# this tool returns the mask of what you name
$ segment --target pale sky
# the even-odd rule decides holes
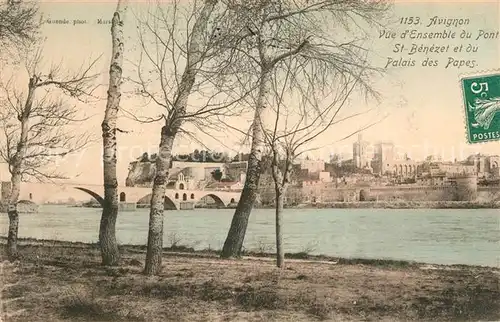
[[[462,159],[475,152],[500,154],[500,142],[475,145],[467,145],[464,124],[463,106],[459,81],[461,75],[500,68],[499,53],[500,39],[478,40],[436,40],[421,41],[417,43],[455,46],[472,44],[479,47],[476,54],[463,53],[455,55],[457,59],[476,60],[478,65],[473,68],[415,67],[389,67],[383,78],[375,80],[375,86],[381,95],[380,103],[362,100],[355,96],[349,101],[348,109],[355,112],[372,108],[374,112],[335,127],[315,142],[313,147],[323,147],[310,153],[311,157],[328,160],[329,154],[338,153],[350,154],[355,136],[341,142],[337,141],[368,123],[387,116],[382,122],[363,132],[364,139],[374,143],[378,141],[393,141],[400,153],[408,153],[411,158],[421,159],[430,154],[439,154],[446,159]],[[109,57],[111,50],[110,25],[98,25],[97,18],[110,20],[117,3],[94,1],[73,3],[62,1],[43,1],[41,9],[47,19],[88,20],[86,25],[45,25],[43,31],[47,38],[45,45],[45,56],[72,68],[78,68],[83,60],[102,55],[100,66],[102,73],[102,84],[108,84]],[[419,16],[425,26],[431,17],[470,18],[470,24],[464,27],[475,37],[479,29],[491,31],[500,30],[498,1],[479,2],[448,1],[432,2],[407,1],[394,4],[395,22],[402,16]],[[131,133],[119,135],[118,173],[120,185],[125,183],[128,164],[143,152],[155,153],[157,149],[161,124],[139,124],[122,116],[119,121],[119,127]],[[61,161],[57,165],[74,181],[85,183],[102,183],[101,145],[97,144]],[[216,150],[234,153],[239,150],[237,133],[213,133],[213,138],[200,136],[207,146]],[[399,54],[392,53],[396,42],[379,38],[378,31],[373,33],[372,42],[374,52],[373,64],[384,67],[389,56],[399,58]],[[81,110],[87,115],[94,116],[82,126],[100,137],[100,125],[103,116],[105,101],[89,105],[80,105]],[[129,13],[125,18],[126,52],[126,59],[134,60],[131,52],[136,32],[133,16]],[[158,114],[161,110],[154,106],[142,107],[128,95],[123,95],[121,104],[123,108],[150,115]],[[200,144],[184,137],[178,139],[174,153],[190,152],[196,148],[201,148]],[[446,64],[449,54],[428,54],[439,59],[441,65]],[[444,27],[420,28],[421,31],[442,31]],[[248,121],[243,119],[238,121],[242,129],[248,127]],[[146,2],[131,2],[133,7],[146,6]],[[417,64],[426,55],[414,54]],[[3,168],[1,180],[9,180]],[[407,39],[404,44],[410,47],[413,41]],[[101,94],[104,98],[107,87],[103,86]],[[396,31],[409,28],[396,25]],[[461,28],[453,28],[459,33]]]

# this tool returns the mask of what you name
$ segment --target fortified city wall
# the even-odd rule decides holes
[[[500,187],[478,187],[476,178],[472,176],[463,176],[452,178],[452,184],[439,186],[420,186],[410,185],[406,186],[400,185],[396,186],[366,187],[355,187],[337,188],[324,185],[303,187],[304,202],[311,202],[315,200],[318,202],[340,202],[373,201],[410,200],[415,201],[475,201],[490,202],[500,200]]]
[[[313,201],[315,196],[317,202],[344,202],[367,201],[388,201],[395,200],[432,201],[450,201],[454,200],[453,188],[443,186],[431,187],[422,186],[416,187],[394,187],[374,187],[352,188],[333,188],[309,189],[305,194],[306,201]]]
[[[480,202],[493,202],[500,201],[500,186],[495,186],[497,187],[479,187],[478,190],[477,194],[477,198],[476,200]]]

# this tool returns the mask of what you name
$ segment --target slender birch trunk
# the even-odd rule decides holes
[[[239,201],[232,219],[231,225],[226,239],[223,248],[221,256],[225,258],[240,256],[248,224],[249,218],[258,194],[259,181],[261,172],[261,164],[264,145],[263,113],[266,111],[266,99],[271,79],[271,68],[264,64],[261,68],[260,83],[258,97],[252,127],[252,143],[249,158],[246,179]]]
[[[276,183],[275,187],[276,195],[275,216],[276,246],[276,250],[277,268],[284,268],[284,255],[283,244],[282,223],[284,203],[284,196],[286,192],[286,187],[283,187]]]
[[[282,219],[283,207],[285,188],[285,184],[283,180],[282,174],[279,168],[278,157],[278,152],[275,146],[273,149],[272,175],[275,186],[275,211],[276,253],[276,257],[277,261],[276,264],[278,268],[282,268],[284,264],[283,238],[282,233]]]
[[[291,153],[287,150],[284,171],[281,171],[279,167],[279,152],[275,145],[272,147],[273,151],[272,175],[275,186],[275,218],[276,240],[276,249],[277,267],[283,269],[285,262],[285,253],[283,247],[283,240],[282,223],[284,207],[284,198],[286,194],[291,177],[291,172],[293,169],[293,158]]]
[[[253,208],[258,192],[262,154],[264,146],[264,142],[265,120],[268,118],[264,115],[269,109],[265,107],[269,90],[271,78],[271,74],[277,63],[291,56],[298,54],[308,43],[307,38],[296,48],[288,52],[273,58],[269,57],[266,53],[266,45],[263,40],[259,36],[258,45],[261,66],[260,77],[260,84],[258,98],[256,105],[253,125],[252,142],[245,185],[242,191],[238,205],[233,216],[232,222],[222,252],[221,257],[226,258],[240,256],[248,224],[249,217]]]
[[[122,0],[119,0],[116,10],[113,16],[111,29],[112,45],[112,54],[109,73],[109,85],[106,109],[104,118],[101,125],[103,142],[103,168],[104,190],[104,200],[99,232],[99,240],[103,265],[117,265],[119,261],[120,256],[116,238],[116,223],[118,212],[118,193],[117,189],[118,185],[116,166],[116,150],[117,140],[116,136],[117,122],[117,116],[119,108],[121,95],[120,88],[122,77],[122,70],[124,50],[123,27],[123,5]]]
[[[22,113],[17,117],[21,124],[21,131],[19,141],[16,150],[16,154],[12,161],[12,164],[9,165],[11,169],[11,190],[9,198],[8,208],[9,225],[7,243],[7,253],[10,261],[16,260],[19,256],[17,246],[19,222],[19,216],[17,206],[20,193],[20,188],[21,184],[23,160],[26,154],[29,128],[29,121],[34,99],[34,93],[38,80],[36,76],[34,76],[30,79],[27,98]]]
[[[284,197],[286,194],[292,168],[292,164],[289,159],[287,154],[287,162],[284,171],[282,172],[279,167],[279,152],[275,144],[272,147],[273,156],[272,167],[272,175],[275,187],[275,214],[276,248],[277,268],[284,268],[284,255],[283,244],[282,223],[284,204]]]
[[[172,149],[176,136],[182,125],[183,118],[186,113],[186,108],[189,96],[191,92],[196,79],[197,71],[203,59],[202,41],[209,22],[209,18],[219,0],[206,0],[203,8],[193,28],[187,51],[187,63],[180,83],[177,91],[177,95],[172,109],[167,118],[165,126],[161,129],[161,137],[159,147],[159,153],[156,162],[156,173],[153,185],[150,212],[147,253],[144,273],[147,275],[156,275],[161,273],[163,241],[163,218],[165,193],[172,153]]]
[[[167,124],[161,129],[161,138],[159,148],[159,152],[156,161],[156,173],[153,184],[150,208],[150,213],[148,237],[146,260],[144,273],[147,275],[157,275],[161,270],[163,242],[163,218],[165,193],[169,170],[170,161],[172,157],[171,153],[175,138],[181,124],[180,118],[174,126]]]

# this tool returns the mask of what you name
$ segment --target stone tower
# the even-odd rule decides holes
[[[1,197],[0,201],[7,201],[9,197],[11,189],[11,182],[9,181],[2,181],[1,184]]]
[[[449,178],[449,179],[454,188],[454,200],[459,201],[472,201],[476,200],[477,196],[477,175],[459,175]]]
[[[355,164],[356,168],[363,168],[369,166],[370,161],[368,156],[367,154],[368,142],[362,140],[362,135],[360,134],[358,135],[358,139],[353,145],[353,157]]]

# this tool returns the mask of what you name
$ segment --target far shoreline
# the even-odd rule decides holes
[[[285,205],[284,209],[500,209],[500,202],[486,202],[464,201],[412,201],[401,200],[397,201],[367,201],[345,202],[312,203],[293,205]],[[209,206],[195,206],[195,209],[236,209],[236,204],[225,207]],[[69,206],[79,208],[101,208],[100,205],[93,206],[54,204],[49,205],[54,205]],[[275,205],[255,205],[254,209],[275,209]],[[149,205],[141,205],[136,208],[139,209],[147,209]]]

